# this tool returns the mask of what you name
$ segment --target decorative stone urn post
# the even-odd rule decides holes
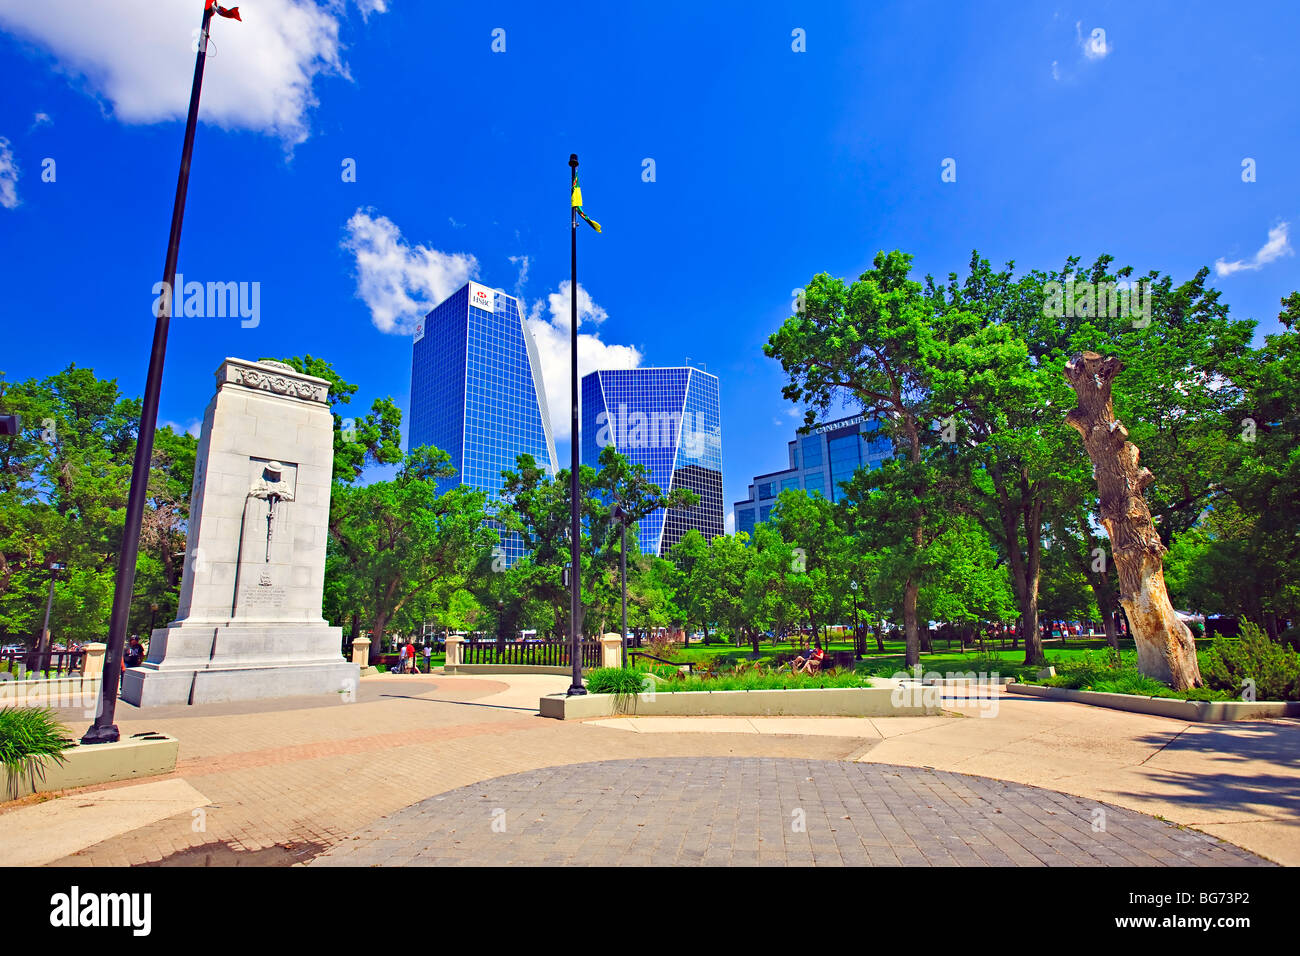
[[[617,633],[607,633],[602,635],[600,639],[602,655],[602,667],[622,668],[622,640]]]

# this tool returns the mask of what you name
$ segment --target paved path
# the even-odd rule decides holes
[[[954,716],[866,720],[847,718],[637,718],[621,721],[561,722],[537,717],[537,697],[566,688],[568,677],[544,675],[476,677],[383,675],[362,680],[355,703],[344,703],[339,695],[268,702],[139,710],[122,704],[117,717],[123,735],[158,729],[181,739],[177,772],[143,783],[110,785],[0,805],[0,863],[102,865],[218,863],[279,865],[311,859],[402,809],[453,791],[511,775],[613,760],[670,760],[676,758],[791,758],[937,769],[1037,786],[1190,825],[1277,862],[1300,865],[1300,721],[1263,721],[1232,725],[1203,725],[1032,698],[1004,699],[990,719],[989,701],[947,700]],[[61,715],[76,734],[89,723],[78,710]],[[155,784],[168,781],[185,786],[161,791]],[[112,803],[132,810],[118,819]]]
[[[1259,858],[1209,836],[1127,810],[1040,789],[954,773],[892,766],[795,759],[709,757],[645,759],[585,763],[501,777],[432,797],[368,826],[312,862],[311,866],[446,865],[682,865],[1243,866],[1263,864]]]

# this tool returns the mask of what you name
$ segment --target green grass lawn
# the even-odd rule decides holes
[[[963,652],[955,640],[949,648],[944,641],[935,640],[935,652],[920,655],[923,671],[969,671],[974,663],[985,661],[1005,662],[1004,677],[1024,671],[1036,673],[1040,665],[1024,665],[1024,649],[999,648],[996,643],[988,643],[982,653],[976,644]],[[704,644],[693,641],[687,650],[678,644],[669,657],[676,663],[702,664],[714,659],[728,664],[754,660],[750,644]],[[867,652],[857,669],[877,674],[902,670],[905,658],[905,643],[901,640],[885,640],[885,654],[880,654],[873,638],[867,641]],[[1108,646],[1104,638],[1068,640],[1064,645],[1057,639],[1043,645],[1049,665],[1059,660],[1082,658],[1087,652],[1104,653]],[[798,645],[786,642],[777,644],[765,641],[760,643],[757,663],[769,663],[777,655],[789,656],[797,650]],[[852,651],[853,646],[851,639],[836,639],[822,645],[828,650]],[[1133,640],[1120,641],[1121,650],[1134,650]],[[629,648],[630,653],[648,649]]]
[[[635,668],[634,673],[639,675],[638,692],[643,691],[645,678],[651,676],[655,679],[658,693],[729,691],[751,691],[785,689],[837,688],[870,687],[870,679],[865,675],[850,671],[833,671],[812,675],[791,673],[788,669],[781,671],[760,670],[756,668],[748,668],[738,673],[706,677],[684,676],[671,667],[657,666],[652,669]]]

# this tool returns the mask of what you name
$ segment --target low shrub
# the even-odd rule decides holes
[[[1104,655],[1089,651],[1071,660],[1057,660],[1053,662],[1058,674],[1043,681],[1045,685],[1071,689],[1099,689],[1096,685],[1100,682],[1116,681],[1124,674],[1130,672],[1137,677],[1135,654],[1121,655],[1110,649]]]
[[[672,660],[677,647],[676,643],[666,634],[660,633],[648,637],[644,643],[644,649],[651,655],[668,660]]]
[[[1281,644],[1272,642],[1263,630],[1253,623],[1243,621],[1238,640],[1217,638],[1209,651],[1205,653],[1201,665],[1202,676],[1211,688],[1239,695],[1247,681],[1254,681],[1255,700],[1300,700],[1300,654]]]
[[[66,728],[61,725],[53,711],[43,708],[26,708],[10,707],[0,709],[0,763],[7,771],[7,789],[10,796],[16,795],[18,786],[24,777],[30,780],[44,779],[45,760],[52,760],[59,764],[66,762],[61,752],[74,744],[68,737]]]
[[[586,676],[587,690],[591,693],[603,693],[623,695],[639,694],[644,690],[647,672],[630,668],[602,668],[591,669]]]

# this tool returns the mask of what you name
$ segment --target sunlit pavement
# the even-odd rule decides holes
[[[662,760],[665,773],[676,758],[787,758],[844,763],[834,775],[821,774],[820,804],[801,796],[806,814],[829,818],[848,795],[823,791],[854,764],[887,764],[893,768],[928,768],[1040,787],[1083,799],[1062,804],[1077,809],[1102,803],[1185,824],[1281,863],[1300,864],[1300,773],[1293,756],[1300,751],[1300,722],[1278,721],[1204,725],[1035,698],[971,699],[950,693],[944,704],[949,716],[915,718],[628,718],[585,722],[553,721],[536,716],[537,698],[566,689],[568,677],[546,675],[471,677],[386,675],[363,679],[355,703],[328,698],[138,710],[122,704],[117,719],[124,736],[147,729],[171,733],[182,741],[177,771],[167,777],[76,791],[39,804],[29,800],[0,808],[0,863],[101,865],[218,863],[279,865],[317,858],[394,813],[454,790],[547,768],[606,762]],[[174,778],[188,787],[139,804],[130,818],[116,819],[107,792],[143,788]],[[945,862],[919,838],[899,862]],[[842,862],[889,862],[889,855],[865,841],[866,858],[849,846]],[[709,810],[711,862],[724,850]],[[75,733],[88,721],[76,710],[62,715]],[[878,820],[857,832],[861,840],[888,829]],[[773,843],[762,861],[734,854],[728,862],[775,862]],[[42,841],[41,834],[58,830],[78,838]],[[804,851],[794,844],[786,862],[806,862]],[[710,770],[732,780],[735,772],[722,763]],[[1078,850],[1090,856],[1100,848],[1087,843]],[[1094,862],[1121,862],[1103,852]]]

